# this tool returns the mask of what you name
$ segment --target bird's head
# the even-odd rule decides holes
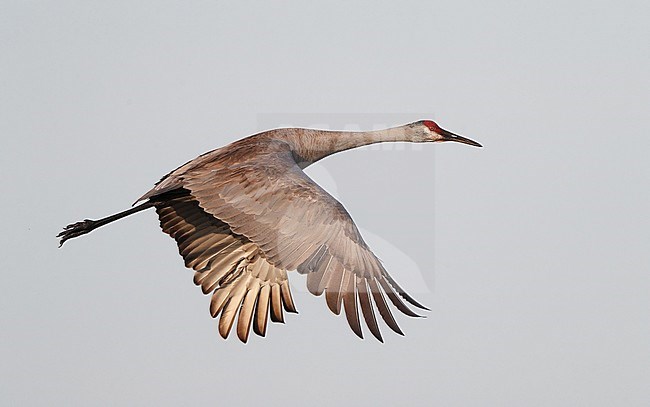
[[[439,142],[452,141],[466,144],[478,147],[482,147],[482,145],[472,140],[453,133],[442,128],[433,121],[429,120],[422,120],[413,124],[424,139],[421,141],[430,142]]]

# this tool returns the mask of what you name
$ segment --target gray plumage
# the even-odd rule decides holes
[[[205,294],[211,294],[210,314],[219,320],[219,333],[226,339],[235,323],[239,340],[247,342],[251,328],[258,335],[265,337],[268,317],[274,322],[284,322],[283,311],[296,312],[287,277],[287,270],[307,274],[307,288],[314,295],[325,295],[327,306],[337,315],[343,310],[350,327],[359,337],[363,337],[360,315],[373,336],[383,342],[375,310],[393,332],[403,334],[390,310],[388,302],[407,316],[418,316],[408,306],[427,309],[406,293],[387,272],[379,260],[366,244],[345,208],[303,172],[303,168],[331,154],[360,146],[381,142],[421,142],[454,141],[480,146],[475,142],[444,130],[431,121],[421,121],[398,127],[374,132],[340,132],[293,128],[263,132],[202,155],[171,172],[138,200],[144,202],[134,208],[98,221],[87,220],[68,226],[59,235],[61,243],[140,210],[155,207],[163,231],[175,239],[187,267],[195,270],[194,281]]]

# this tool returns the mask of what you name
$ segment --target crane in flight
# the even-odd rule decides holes
[[[265,336],[268,318],[273,322],[284,322],[283,311],[296,313],[286,272],[293,271],[306,275],[307,290],[318,297],[324,293],[328,308],[337,315],[343,310],[353,332],[363,339],[358,307],[372,336],[383,342],[375,312],[375,308],[388,327],[403,336],[386,299],[400,312],[413,317],[419,316],[407,304],[425,310],[429,310],[406,293],[388,273],[366,243],[344,206],[305,174],[304,168],[332,154],[365,145],[387,142],[411,142],[416,143],[452,141],[480,147],[479,143],[445,130],[429,119],[400,126],[376,131],[358,132],[330,131],[299,128],[282,128],[259,133],[199,156],[166,175],[149,191],[136,201],[142,203],[127,210],[99,220],[86,220],[69,225],[59,234],[60,244],[129,215],[154,207],[158,215],[162,230],[175,239],[186,266],[194,270],[194,282],[206,294],[211,294],[210,311],[213,318],[219,317],[218,329],[221,336],[227,338],[237,318],[236,331],[241,342],[248,342],[251,325],[256,335]]]

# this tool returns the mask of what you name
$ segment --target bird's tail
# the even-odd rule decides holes
[[[97,220],[86,219],[82,221],[68,225],[57,236],[60,240],[59,248],[68,240],[88,233],[102,226],[130,215],[136,213],[154,206],[156,204],[150,200],[139,205],[119,213]]]

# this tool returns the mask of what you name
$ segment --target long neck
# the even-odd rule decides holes
[[[306,129],[298,129],[290,135],[289,140],[293,146],[296,157],[302,167],[304,167],[332,154],[354,148],[377,143],[390,142],[414,142],[421,141],[418,137],[413,125],[406,125],[387,129],[363,132],[330,131]]]

